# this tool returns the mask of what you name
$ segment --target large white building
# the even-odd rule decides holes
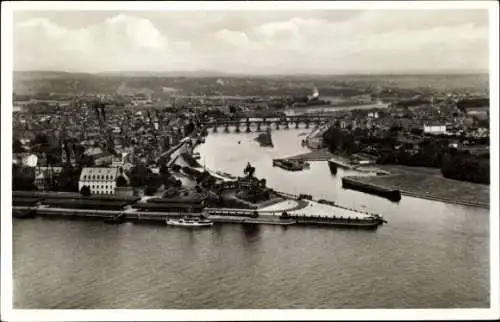
[[[115,167],[87,167],[82,169],[79,182],[79,190],[81,190],[83,186],[88,186],[92,194],[101,194],[114,195],[116,191],[117,179],[120,174],[119,168]]]

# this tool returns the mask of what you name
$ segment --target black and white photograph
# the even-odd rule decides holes
[[[2,321],[232,320],[443,319],[497,319],[498,315],[498,212],[498,5],[497,1],[387,2],[230,1],[226,2],[2,2]]]

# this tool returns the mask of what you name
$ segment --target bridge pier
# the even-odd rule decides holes
[[[238,122],[236,125],[236,133],[240,133],[240,126],[239,128],[240,124]]]
[[[217,127],[218,129],[217,125],[214,125],[213,129],[213,133],[217,133],[217,129],[218,131]]]
[[[250,122],[247,121],[246,126],[246,132],[249,133],[251,132],[250,126]],[[248,121],[248,118],[247,119]]]
[[[280,121],[276,122],[276,129],[279,130],[280,128],[280,122],[278,122]]]
[[[306,121],[305,124],[306,124],[305,128],[308,129],[309,129],[309,121]]]
[[[257,125],[257,131],[261,131],[261,122],[258,122]]]
[[[289,129],[289,123],[286,119],[285,122],[285,129]]]
[[[230,124],[226,123],[224,130],[225,133],[229,133],[229,125]]]

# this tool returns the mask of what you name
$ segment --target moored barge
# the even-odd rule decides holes
[[[333,215],[329,216],[325,215],[315,215],[293,214],[288,214],[286,211],[281,214],[280,218],[294,220],[297,224],[308,225],[325,225],[348,228],[362,228],[373,229],[387,222],[380,216],[376,214],[368,214],[360,213],[356,216],[347,216]]]
[[[343,177],[342,180],[342,187],[346,189],[356,190],[359,191],[382,197],[394,202],[399,202],[401,199],[401,194],[399,190],[394,189],[390,189],[383,187],[366,183],[360,182],[353,178]]]
[[[273,166],[277,166],[283,169],[290,171],[300,171],[310,167],[309,163],[301,160],[295,160],[277,159],[273,159]]]

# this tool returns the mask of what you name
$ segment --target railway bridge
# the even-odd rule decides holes
[[[298,115],[294,116],[266,117],[226,118],[221,118],[211,121],[202,123],[206,129],[212,129],[213,132],[217,132],[222,126],[225,133],[229,133],[232,127],[237,134],[243,130],[248,133],[253,130],[260,131],[267,128],[275,127],[275,129],[279,129],[282,127],[287,130],[292,127],[299,128],[302,123],[307,130],[311,125],[317,127],[324,125],[334,120],[334,116],[316,115]]]

